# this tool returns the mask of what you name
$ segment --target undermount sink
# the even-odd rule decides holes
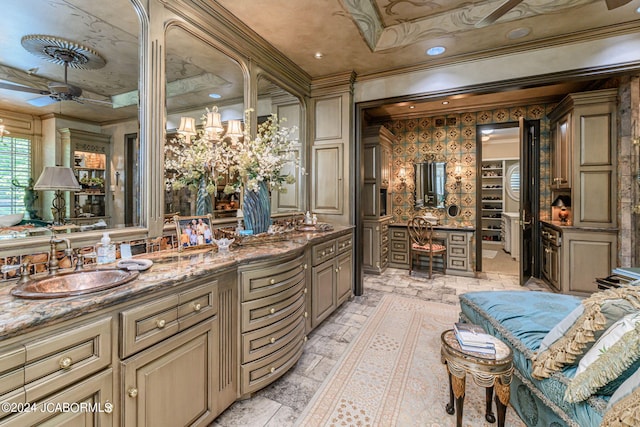
[[[114,270],[92,270],[64,273],[39,279],[32,279],[25,283],[22,283],[12,289],[11,294],[17,297],[31,299],[44,299],[61,298],[86,294],[97,292],[118,286],[129,282],[135,279],[138,275],[137,271]]]

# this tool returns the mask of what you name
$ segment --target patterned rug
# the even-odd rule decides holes
[[[315,395],[296,425],[303,426],[411,426],[442,427],[455,425],[455,416],[446,414],[445,406],[449,398],[447,373],[440,357],[440,333],[449,328],[458,319],[459,307],[450,305],[388,294],[384,296],[378,307],[351,346]],[[468,377],[463,420],[463,426],[496,426],[484,420],[484,390],[474,384],[472,379]],[[505,426],[525,426],[510,407],[505,422]]]

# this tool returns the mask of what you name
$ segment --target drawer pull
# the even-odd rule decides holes
[[[274,314],[276,311],[276,309],[275,308],[271,308],[270,310],[270,314]]]
[[[270,282],[271,285],[275,284],[275,279],[271,279]]]
[[[304,312],[304,317],[307,318],[308,316],[308,312]]]
[[[306,288],[304,288],[303,293],[306,294],[308,293],[308,289]]]
[[[324,251],[322,251],[321,254],[321,256],[325,256],[326,252]]]
[[[194,311],[199,312],[201,309],[202,308],[200,303],[194,303],[193,306]]]
[[[273,344],[276,342],[276,339],[273,337],[270,338],[270,343]]]
[[[308,265],[306,263],[303,265],[303,269],[306,269],[304,270],[308,269]]]
[[[111,414],[113,411],[113,405],[110,401],[106,400],[104,406],[104,412],[108,414]]]
[[[276,369],[275,367],[271,367],[270,369],[270,373],[274,373]]]
[[[303,342],[307,342],[308,341],[308,337],[305,335],[303,338]]]
[[[166,324],[166,321],[164,319],[160,319],[156,321],[156,326],[160,329],[164,328]]]
[[[335,268],[335,272],[338,273],[339,271],[339,269],[337,268]]]
[[[60,368],[66,370],[70,368],[72,364],[72,360],[71,358],[67,356],[60,359],[59,364]]]
[[[128,396],[133,398],[137,397],[138,393],[138,389],[131,387],[133,388],[129,388],[127,392]]]

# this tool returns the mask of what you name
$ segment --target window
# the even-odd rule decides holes
[[[519,162],[508,167],[506,175],[506,189],[507,193],[510,197],[516,201],[520,201],[520,167]]]
[[[24,200],[24,186],[28,185],[31,174],[31,139],[8,136],[5,135],[0,137],[0,215],[5,215],[23,212],[25,211]]]

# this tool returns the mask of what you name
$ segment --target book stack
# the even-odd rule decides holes
[[[461,349],[464,351],[479,353],[487,355],[495,355],[496,351],[494,342],[492,340],[490,335],[486,334],[480,326],[472,324],[458,322],[454,324],[454,331]]]

